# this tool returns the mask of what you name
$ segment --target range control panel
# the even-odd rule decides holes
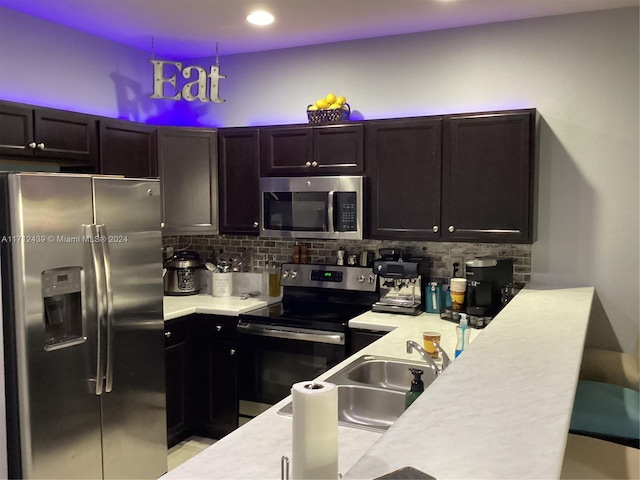
[[[372,292],[376,290],[376,283],[377,277],[373,272],[372,268],[352,266],[322,265],[285,263],[281,268],[281,285],[286,286],[328,288],[334,289],[349,290],[368,291]]]

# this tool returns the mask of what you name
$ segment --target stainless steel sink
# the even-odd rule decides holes
[[[384,430],[389,428],[405,410],[405,392],[363,386],[345,385],[338,385],[338,421],[343,424],[368,428]]]
[[[392,359],[361,357],[346,373],[346,377],[352,381],[378,387],[406,392],[410,387],[413,376],[408,368],[417,368],[423,371],[422,379],[426,388],[429,385],[435,380],[436,376],[433,371],[424,364],[394,360]]]
[[[383,357],[367,355],[359,358],[324,380],[338,385],[338,420],[341,425],[381,431],[388,429],[405,410],[405,394],[410,388],[412,377],[409,368],[418,368],[424,371],[423,380],[426,387],[435,380],[435,374],[424,363],[406,361]],[[292,415],[292,404],[290,402],[277,412],[284,415]]]

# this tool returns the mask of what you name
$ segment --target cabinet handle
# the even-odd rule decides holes
[[[34,149],[36,148],[36,143],[34,142],[30,142],[28,145],[29,148]]]
[[[259,226],[259,222],[255,221],[253,223],[253,227],[256,228]]]
[[[448,227],[448,231],[452,233],[453,232],[455,231],[455,227],[452,225]]]
[[[305,161],[305,166],[307,167],[311,167],[312,163],[311,165],[311,162],[307,161],[306,163]]]
[[[439,231],[439,227],[436,225],[434,225],[432,229],[434,233],[437,233]]]
[[[39,143],[36,145],[36,149],[37,148],[41,150],[44,150],[45,146],[45,144],[43,143]]]
[[[220,325],[216,325],[216,331],[219,332],[222,330],[222,326]]]
[[[313,161],[311,164],[312,167],[316,167],[318,166],[318,162],[317,161]]]
[[[167,331],[166,333],[165,331],[165,337],[169,338],[169,336],[170,338],[172,334],[171,331]]]

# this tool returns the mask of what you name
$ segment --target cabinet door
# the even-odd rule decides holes
[[[359,329],[350,329],[349,355],[352,355],[356,353],[372,343],[383,337],[387,332]]]
[[[444,240],[461,241],[479,241],[521,243],[532,241],[533,213],[534,139],[535,110],[526,110],[474,115],[453,116],[445,119],[443,147],[443,223],[442,236]]]
[[[258,235],[259,231],[260,206],[259,187],[259,160],[260,150],[258,129],[233,128],[235,129],[222,129],[218,131],[219,202],[220,222],[220,233]]]
[[[37,144],[35,151],[37,157],[51,159],[55,159],[57,163],[75,165],[80,163],[84,166],[97,166],[98,162],[97,122],[95,117],[78,113],[49,109],[36,108],[34,112],[34,140]]]
[[[313,159],[313,128],[308,126],[300,127],[274,128],[262,128],[260,134],[260,156],[261,162],[260,175],[267,176],[309,175]]]
[[[207,344],[208,355],[207,374],[205,396],[206,404],[204,413],[205,417],[200,428],[204,427],[204,433],[214,438],[220,438],[238,428],[237,368],[236,343],[224,341],[222,342],[211,342]]]
[[[180,128],[161,128],[157,130],[158,142],[158,159],[163,205],[163,234],[180,234],[218,234],[217,197],[217,149],[216,132],[212,130]]]
[[[173,446],[189,435],[192,426],[191,369],[190,319],[185,319],[165,325],[165,356],[167,427],[168,447]]]
[[[364,170],[364,126],[360,124],[352,124],[348,125],[332,125],[313,128],[314,148],[313,158],[316,164],[313,168],[316,174],[361,174]]]
[[[27,157],[33,158],[34,154],[35,144],[33,140],[33,109],[29,108],[0,103],[0,155]]]
[[[198,370],[197,391],[195,409],[198,413],[198,419],[196,429],[196,434],[213,438],[220,438],[238,427],[237,363],[236,354],[236,329],[238,317],[230,317],[214,315],[197,315],[198,339]]]
[[[370,233],[371,238],[386,239],[439,239],[440,211],[441,137],[441,119],[436,118],[423,119],[378,121],[367,124],[367,154],[371,175],[370,208]]]
[[[100,143],[100,170],[102,174],[112,174],[138,178],[153,177],[158,177],[156,148],[155,127],[119,120],[104,119],[99,121]]]

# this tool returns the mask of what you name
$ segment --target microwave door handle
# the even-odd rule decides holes
[[[334,191],[329,191],[328,196],[328,232],[333,233],[335,232],[334,225]]]

